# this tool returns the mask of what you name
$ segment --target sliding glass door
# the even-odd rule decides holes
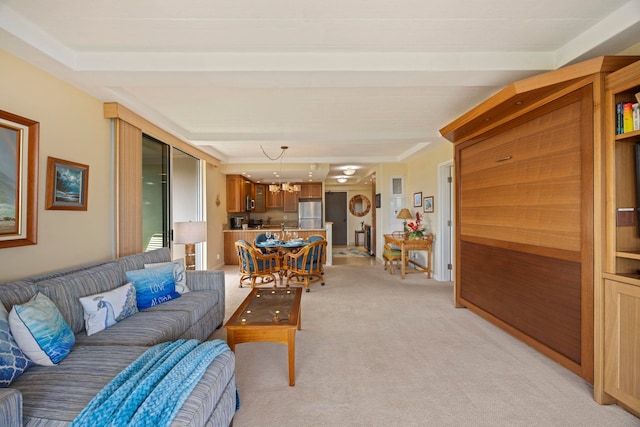
[[[170,228],[171,221],[169,208],[170,204],[169,181],[169,155],[170,149],[169,145],[163,143],[144,134],[142,140],[142,234],[143,250],[146,251],[169,246]]]
[[[199,159],[174,148],[171,155],[172,162],[171,173],[172,215],[173,223],[181,222],[198,221],[203,221],[202,199],[201,195],[203,194],[200,163]],[[205,250],[206,246],[202,243],[196,242],[196,256],[195,261],[196,269],[200,269],[204,268]],[[178,244],[173,245],[173,258],[175,259],[184,257],[184,245]]]

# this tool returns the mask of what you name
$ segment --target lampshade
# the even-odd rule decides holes
[[[174,223],[174,243],[181,244],[186,244],[202,242],[206,240],[206,222],[200,221],[191,221],[187,222],[178,222]]]
[[[407,208],[403,208],[398,214],[396,218],[398,219],[402,219],[406,220],[409,219],[413,219],[413,215]]]

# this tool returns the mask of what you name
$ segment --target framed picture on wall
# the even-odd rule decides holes
[[[414,193],[414,200],[413,205],[414,207],[418,207],[422,206],[422,192],[417,192],[419,193]]]
[[[5,248],[37,244],[37,196],[38,172],[39,122],[4,111],[0,110],[0,177],[0,185],[3,189],[0,206],[0,248]]]
[[[375,207],[377,208],[381,208],[381,193],[377,193],[375,196]]]
[[[51,210],[72,210],[87,211],[87,199],[89,166],[78,163],[50,157],[47,158],[47,166],[46,201],[46,209]]]
[[[434,211],[434,196],[429,196],[424,198],[424,205],[423,209],[424,213],[433,213]]]

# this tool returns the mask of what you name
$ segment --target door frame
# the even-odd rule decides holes
[[[439,202],[438,211],[438,235],[435,240],[436,245],[434,253],[437,260],[433,263],[437,266],[436,275],[438,280],[447,281],[453,281],[455,265],[454,260],[454,244],[455,222],[453,216],[455,199],[453,194],[454,182],[454,163],[452,159],[438,164],[438,198]],[[447,269],[450,262],[452,266],[452,270]],[[449,177],[451,177],[451,182],[447,182]],[[447,223],[450,219],[451,224]]]

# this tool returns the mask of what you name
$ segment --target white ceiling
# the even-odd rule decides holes
[[[376,163],[402,161],[413,154],[446,143],[437,130],[501,88],[515,80],[604,54],[639,53],[640,31],[640,0],[227,0],[135,0],[90,1],[84,0],[0,0],[0,47],[77,86],[104,101],[119,102],[172,133],[220,159],[226,172],[251,172],[254,179],[269,178],[281,163],[268,160],[261,148],[274,158],[282,145],[289,146],[282,165],[286,179],[304,179],[313,168],[314,180],[337,176],[341,167],[351,163],[366,172]]]

